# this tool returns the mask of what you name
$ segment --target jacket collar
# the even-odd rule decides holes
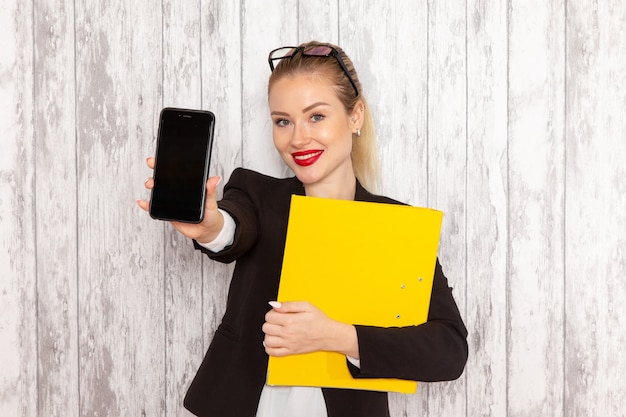
[[[356,183],[355,201],[372,201],[373,197],[373,195],[362,186],[358,179],[357,178]]]
[[[373,195],[362,186],[358,179],[356,179],[356,187],[354,201],[372,201]],[[298,178],[294,176],[291,183],[290,188],[291,194],[300,195],[304,196],[306,192],[302,183]]]

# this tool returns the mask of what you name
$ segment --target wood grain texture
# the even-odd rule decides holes
[[[510,2],[509,17],[509,215],[509,264],[508,279],[509,325],[507,337],[508,382],[508,413],[512,416],[527,416],[561,414],[563,405],[564,299],[564,188],[564,2],[533,4],[522,1]]]
[[[125,415],[134,416],[163,414],[166,389],[164,361],[165,347],[163,260],[163,241],[150,238],[155,223],[136,207],[134,200],[140,194],[145,171],[142,160],[146,154],[145,136],[154,136],[155,117],[161,108],[160,86],[161,46],[161,9],[137,2],[76,2],[77,131],[78,215],[79,330],[80,416]]]
[[[507,5],[506,1],[492,2],[488,5],[480,1],[471,1],[467,7],[467,194],[467,301],[466,325],[469,331],[470,357],[466,368],[467,384],[467,416],[506,416],[507,353],[506,348],[507,310],[507,269],[508,229],[507,194]]]
[[[163,283],[165,290],[165,341],[166,389],[165,414],[175,416],[183,415],[183,397],[200,362],[190,358],[200,358],[203,353],[202,258],[193,248],[192,242],[179,233],[168,222],[160,222],[163,233],[158,237],[164,240],[164,278]],[[203,109],[202,103],[202,23],[200,2],[174,0],[163,2],[163,107],[176,107],[192,109]]]
[[[202,77],[203,83],[202,100],[205,107],[214,111],[216,118],[215,140],[211,165],[211,175],[221,175],[223,179],[218,191],[218,197],[221,197],[223,186],[235,168],[242,166],[242,68],[241,35],[238,29],[241,25],[241,5],[236,2],[213,1],[203,3],[202,40]],[[222,318],[226,305],[227,293],[234,264],[226,265],[205,259],[203,263],[202,314],[202,355],[195,356],[192,365],[196,368],[187,376],[190,382]]]
[[[340,25],[338,25],[340,4],[339,0],[323,0],[314,2],[303,0],[299,0],[298,5],[298,14],[301,18],[298,21],[298,37],[297,44],[310,41],[329,42],[338,44]]]
[[[0,40],[0,106],[0,355],[2,362],[0,369],[0,416],[36,417],[39,392],[37,386],[38,357],[37,342],[37,310],[36,243],[35,156],[36,148],[34,132],[34,41],[32,36],[33,16],[33,3],[12,1],[3,4],[0,19],[3,35]]]
[[[428,27],[426,3],[417,4],[409,1],[399,2],[394,5],[373,1],[356,1],[352,3],[341,2],[341,15],[349,24],[341,31],[342,43],[355,63],[363,88],[363,93],[369,103],[375,120],[382,177],[379,192],[406,203],[423,206],[427,204],[427,72],[427,41]],[[380,38],[391,39],[389,43],[378,42]],[[349,16],[361,16],[352,22]]]
[[[428,206],[444,211],[439,250],[439,259],[451,286],[461,314],[465,317],[467,256],[466,237],[467,223],[467,130],[466,117],[467,113],[466,42],[466,10],[464,1],[430,1],[428,19],[429,24],[428,43]],[[429,385],[429,395],[428,414],[433,416],[452,415],[464,415],[466,408],[465,394],[467,373],[457,381]]]
[[[626,275],[626,171],[624,164],[626,157],[626,119],[623,114],[626,107],[626,65],[624,60],[626,13],[626,5],[622,1],[590,2],[567,2],[567,56],[566,103],[568,111],[566,123],[566,221],[565,266],[566,284],[565,323],[567,339],[565,361],[565,415],[587,415],[626,416],[625,386],[623,372],[626,367],[624,348],[626,341],[626,290],[624,286]]]
[[[450,383],[420,384],[417,395],[390,395],[391,416],[626,416],[624,369],[626,278],[626,144],[624,140],[626,96],[626,5],[621,1],[564,0],[549,2],[455,0],[451,1],[296,0],[236,1],[201,0],[36,2],[3,1],[0,16],[0,144],[0,406],[0,416],[188,416],[181,400],[221,319],[233,266],[210,262],[165,223],[157,222],[136,207],[134,199],[148,197],[142,182],[151,174],[143,159],[154,152],[159,110],[166,105],[210,109],[218,116],[211,174],[228,178],[236,167],[243,166],[276,176],[292,175],[273,148],[267,103],[268,51],[313,39],[338,42],[353,59],[374,114],[378,134],[384,194],[409,203],[437,208],[445,212],[439,256],[469,330],[470,359],[462,379]]]
[[[78,410],[79,376],[78,362],[77,259],[77,201],[76,146],[74,48],[74,8],[64,2],[48,2],[35,10],[35,109],[37,148],[36,158],[37,244],[37,253],[47,255],[37,257],[39,397],[39,413],[46,415],[63,415],[66,410]]]

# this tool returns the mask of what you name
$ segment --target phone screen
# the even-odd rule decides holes
[[[210,158],[212,146],[215,117],[211,112],[194,110],[166,108],[161,111],[154,174],[154,186],[152,190],[150,206],[150,215],[154,218],[164,220],[173,220],[194,223],[201,222],[203,218]]]

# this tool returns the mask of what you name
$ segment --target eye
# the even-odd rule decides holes
[[[289,125],[289,121],[286,119],[282,118],[278,118],[274,120],[274,124],[279,127],[284,127]]]
[[[316,113],[311,116],[311,121],[316,122],[322,121],[325,117],[325,116],[319,113]]]

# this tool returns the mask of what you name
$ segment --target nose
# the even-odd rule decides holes
[[[291,145],[295,148],[301,148],[308,144],[311,140],[308,129],[305,123],[295,123],[292,133],[291,141]]]

